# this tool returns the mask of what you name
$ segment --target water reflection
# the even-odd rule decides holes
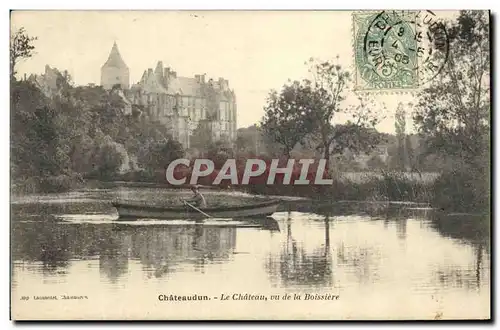
[[[175,271],[179,266],[185,269],[188,265],[194,271],[203,272],[206,264],[216,262],[224,262],[228,260],[232,257],[236,241],[236,228],[205,228],[201,224],[192,226],[167,227],[160,230],[146,226],[137,231],[136,227],[128,232],[132,239],[132,258],[140,260],[148,276],[161,277]]]
[[[160,290],[215,290],[267,292],[284,289],[341,294],[345,308],[352,308],[351,315],[359,309],[370,309],[370,303],[381,297],[387,297],[385,303],[399,309],[399,301],[412,301],[434,312],[438,303],[460,316],[462,305],[483,304],[488,297],[490,284],[490,268],[489,221],[463,216],[442,217],[414,207],[374,206],[359,207],[349,204],[345,207],[323,207],[305,212],[283,212],[275,215],[276,219],[244,220],[252,228],[224,225],[212,226],[206,223],[170,224],[153,223],[149,224],[97,223],[100,218],[113,219],[114,210],[100,203],[70,203],[13,205],[12,211],[12,234],[13,290],[36,287],[43,293],[51,294],[58,285],[66,283],[67,287],[94,286],[112,306],[119,299],[125,301],[146,291],[153,297]],[[61,221],[61,214],[72,215],[72,222]],[[80,284],[88,279],[90,284]]]
[[[474,263],[466,266],[450,263],[445,265],[439,265],[433,272],[433,276],[435,281],[439,282],[440,286],[445,287],[457,287],[459,288],[464,287],[470,290],[480,291],[484,280],[489,281],[489,271],[488,265],[484,265],[490,261],[486,260],[485,253],[486,249],[484,245],[480,244],[476,244],[472,246],[474,257]]]
[[[330,250],[330,229],[329,231],[330,222],[328,217],[325,218],[324,242],[320,246],[315,248],[310,252],[299,242],[293,237],[292,228],[292,220],[289,212],[286,222],[286,239],[283,243],[280,252],[278,256],[271,254],[269,255],[265,266],[270,275],[271,279],[275,282],[280,282],[280,286],[331,286],[333,282],[332,273],[332,262]]]
[[[365,210],[355,212],[362,215],[344,215],[336,209],[322,209],[323,218],[305,214],[304,219],[296,218],[301,213],[291,213],[284,219],[285,237],[279,250],[270,252],[266,259],[265,267],[272,282],[278,287],[305,287],[340,288],[353,285],[360,286],[390,283],[400,276],[411,282],[414,290],[424,292],[430,288],[464,288],[477,291],[489,281],[489,251],[484,240],[471,240],[469,233],[442,236],[434,218],[430,217],[426,210],[398,208],[400,209],[379,209],[367,217]],[[461,250],[466,254],[459,258],[457,250]],[[471,255],[470,261],[465,261],[465,255]],[[296,239],[297,232],[303,239]],[[441,234],[436,234],[433,229],[437,230]],[[440,226],[447,226],[442,221]]]
[[[106,224],[102,225],[82,224],[64,224],[56,222],[29,222],[27,223],[13,223],[13,234],[16,238],[12,243],[12,251],[13,259],[17,261],[41,262],[42,266],[41,272],[47,275],[56,273],[62,269],[67,268],[71,260],[80,260],[94,257],[99,260],[99,269],[101,274],[106,276],[110,282],[116,283],[120,278],[128,272],[128,265],[130,260],[139,260],[148,276],[162,277],[182,266],[192,265],[194,271],[203,271],[204,265],[213,262],[222,262],[231,258],[236,242],[236,227],[205,227],[201,224],[195,224],[188,226],[133,226]]]

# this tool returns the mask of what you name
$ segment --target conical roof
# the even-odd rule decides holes
[[[113,67],[120,68],[128,68],[121,56],[117,45],[115,41],[112,48],[107,60],[103,66]]]

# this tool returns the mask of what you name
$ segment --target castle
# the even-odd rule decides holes
[[[230,89],[228,80],[221,78],[217,80],[207,79],[205,74],[196,75],[192,78],[179,76],[169,67],[164,67],[162,61],[158,62],[155,69],[150,68],[145,70],[140,81],[130,86],[130,71],[122,57],[115,41],[107,60],[101,68],[101,86],[107,90],[113,90],[119,87],[125,97],[126,103],[143,108],[147,111],[148,116],[154,120],[158,121],[168,128],[174,138],[180,142],[186,149],[191,147],[190,139],[195,129],[202,125],[210,130],[213,140],[226,139],[231,142],[236,140],[236,122],[237,112],[235,92]]]

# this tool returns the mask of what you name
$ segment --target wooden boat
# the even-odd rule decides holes
[[[117,209],[119,216],[119,220],[129,220],[142,218],[151,219],[203,219],[208,218],[203,214],[188,206],[170,208],[154,206],[136,205],[115,202],[111,204]],[[221,207],[208,207],[200,210],[207,214],[212,218],[231,219],[262,217],[267,217],[272,215],[277,209],[280,203],[277,199],[261,203],[248,205]]]

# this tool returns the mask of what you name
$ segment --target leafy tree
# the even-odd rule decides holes
[[[350,73],[337,64],[329,62],[319,62],[310,58],[310,71],[313,77],[311,84],[312,88],[319,99],[308,115],[313,129],[318,133],[319,139],[316,149],[320,150],[328,164],[331,154],[341,153],[348,149],[356,153],[368,151],[380,142],[380,135],[375,133],[374,126],[380,121],[374,113],[375,104],[372,98],[359,96],[356,103],[344,104],[350,80]],[[352,117],[345,124],[339,125],[332,124],[332,120],[340,114]]]
[[[32,83],[24,81],[13,81],[11,85],[11,162],[14,174],[23,177],[51,175],[56,175],[68,172],[71,167],[68,155],[69,151],[67,141],[69,134],[68,128],[64,125],[64,113],[52,105],[49,99],[44,96]]]
[[[163,141],[155,141],[150,143],[144,151],[140,153],[138,159],[140,164],[148,171],[153,171],[162,170],[166,168],[170,162],[176,159],[184,157],[185,152],[182,146],[179,142],[175,140],[170,138]]]
[[[399,103],[395,115],[395,129],[397,140],[397,168],[405,172],[407,163],[408,163],[407,159],[406,138],[406,113],[403,107],[403,103]]]
[[[489,18],[486,11],[462,11],[456,21],[452,23],[448,31],[450,43],[450,50],[447,62],[438,77],[432,81],[431,85],[423,90],[420,95],[414,120],[419,133],[426,136],[427,148],[431,151],[445,153],[472,167],[481,166],[486,163],[489,156],[490,100],[490,69]]]
[[[385,163],[383,161],[380,156],[376,155],[373,155],[367,162],[366,164],[369,169],[375,170],[380,169],[384,169],[387,167]]]
[[[231,146],[228,142],[223,140],[220,140],[213,143],[208,147],[207,152],[207,157],[214,162],[215,169],[221,169],[225,162],[230,158],[234,158],[234,152]]]
[[[197,128],[193,132],[192,136],[190,138],[190,147],[193,148],[204,151],[208,150],[207,149],[213,141],[213,137],[212,133],[211,122],[208,120],[200,120]]]
[[[98,169],[99,177],[103,179],[112,179],[120,170],[124,161],[123,153],[118,150],[116,144],[111,143],[103,145],[99,148],[96,160],[98,164]]]
[[[11,34],[10,39],[10,71],[11,77],[13,80],[16,73],[15,68],[16,65],[20,60],[29,58],[33,56],[35,47],[34,48],[33,41],[37,40],[37,37],[32,37],[28,35],[23,27],[21,28]]]
[[[280,94],[274,91],[270,95],[265,109],[266,113],[262,121],[262,128],[266,134],[283,146],[285,155],[289,156],[293,148],[299,143],[314,144],[315,149],[322,153],[328,164],[331,154],[343,153],[347,148],[355,153],[367,152],[380,142],[380,135],[376,133],[374,127],[379,121],[373,110],[375,106],[371,98],[358,96],[357,103],[344,103],[350,78],[350,73],[339,65],[328,62],[319,62],[310,58],[309,65],[313,80],[296,81],[289,85],[285,85]],[[332,124],[333,119],[342,114],[351,117],[345,124]]]
[[[264,133],[260,126],[253,125],[245,128],[240,128],[237,130],[237,134],[235,146],[237,152],[243,154],[250,156],[263,155],[261,154],[272,155],[277,155],[281,154],[282,150],[282,146],[276,142],[270,137]]]
[[[260,138],[257,129],[251,130],[252,126],[248,128],[241,128],[237,130],[236,142],[235,143],[237,152],[247,154],[255,151],[257,143],[257,139]]]
[[[454,194],[448,196],[450,200],[443,202],[445,189],[436,189],[436,204],[456,208],[484,206],[488,204],[489,171],[490,111],[490,52],[489,17],[487,11],[461,11],[459,16],[447,29],[450,42],[450,50],[448,58],[441,73],[420,94],[414,120],[419,133],[425,137],[427,153],[444,154],[453,160],[452,173],[444,173],[437,183],[441,187],[446,185],[455,187]],[[479,196],[483,201],[476,201]]]
[[[298,143],[303,141],[306,136],[311,132],[312,128],[309,114],[323,102],[320,94],[314,90],[309,81],[296,81],[287,85],[285,84],[279,94],[277,91],[273,91],[269,94],[265,108],[265,114],[261,122],[261,128],[265,135],[282,146],[284,154],[289,157],[292,150]]]
[[[405,140],[405,149],[407,162],[409,167],[412,171],[417,170],[418,172],[418,169],[415,160],[415,156],[414,149],[411,137],[411,135],[406,135]]]

